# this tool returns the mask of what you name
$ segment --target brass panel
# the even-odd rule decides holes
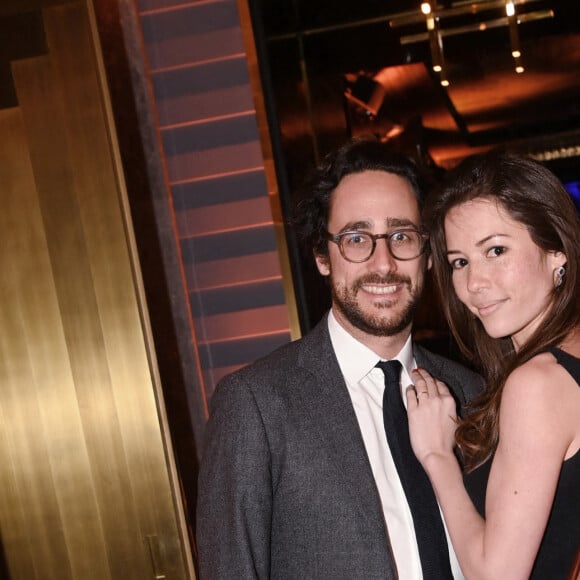
[[[44,578],[72,578],[60,519],[68,515],[61,512],[56,486],[60,475],[74,468],[78,474],[90,472],[86,452],[81,443],[69,447],[66,442],[83,438],[75,400],[74,386],[68,365],[53,363],[67,357],[48,251],[20,112],[14,109],[0,112],[0,155],[2,166],[0,229],[2,236],[0,247],[0,267],[2,271],[0,290],[0,345],[1,375],[0,408],[2,412],[0,448],[4,469],[0,470],[1,533],[12,577],[21,578]],[[90,491],[78,490],[78,499],[85,510],[96,509],[96,502]],[[103,551],[99,536],[94,544],[96,552]]]
[[[85,3],[79,2],[52,6],[43,12],[49,55],[13,62],[12,69],[19,108],[0,112],[1,183],[0,304],[0,407],[3,419],[0,428],[0,531],[11,579],[105,579],[190,578],[188,559],[179,524],[179,503],[172,488],[170,446],[164,437],[162,401],[156,399],[155,360],[148,348],[146,313],[139,303],[138,267],[132,255],[128,216],[124,213],[123,182],[117,171],[114,139]],[[156,539],[153,561],[150,538]]]

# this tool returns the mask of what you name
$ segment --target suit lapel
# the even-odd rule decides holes
[[[414,344],[414,354],[417,364],[423,367],[436,378],[446,383],[454,395],[462,410],[465,410],[466,403],[477,396],[483,387],[483,381],[482,377],[458,364],[448,360],[429,351],[417,344]]]
[[[359,505],[361,509],[360,517],[375,520],[386,535],[380,500],[355,412],[347,388],[332,347],[325,318],[303,341],[303,348],[298,363],[314,377],[310,385],[317,385],[304,394],[308,401],[310,410],[317,425],[321,440],[337,468],[337,476],[341,479],[345,492],[349,494],[354,505]]]
[[[424,368],[435,377],[441,380],[445,380],[443,370],[440,361],[431,356],[429,352],[416,343],[413,344],[414,357],[418,365]]]

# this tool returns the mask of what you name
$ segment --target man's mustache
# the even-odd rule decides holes
[[[363,285],[370,284],[379,284],[383,285],[398,284],[404,284],[411,287],[411,282],[410,278],[391,273],[385,276],[375,273],[371,273],[360,278],[355,282],[354,287],[356,290],[360,289]]]

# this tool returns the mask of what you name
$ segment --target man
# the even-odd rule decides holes
[[[386,436],[382,409],[385,377],[377,362],[398,359],[402,365],[398,394],[413,382],[409,373],[419,364],[449,385],[462,405],[481,387],[480,377],[457,364],[429,352],[411,341],[412,320],[430,261],[420,223],[421,184],[415,165],[407,158],[387,152],[379,141],[353,141],[330,155],[316,173],[307,198],[298,206],[296,229],[310,242],[319,272],[330,280],[332,310],[308,335],[222,380],[214,393],[199,481],[197,536],[200,580],[219,579],[411,579],[462,577],[449,542],[444,547],[446,565],[452,572],[424,575],[413,517]]]

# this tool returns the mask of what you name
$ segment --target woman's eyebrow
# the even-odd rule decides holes
[[[505,237],[509,237],[509,235],[507,234],[495,233],[485,237],[481,240],[475,243],[475,247],[480,247],[484,245],[494,238],[498,237],[501,238]],[[447,250],[446,255],[461,253],[461,251],[459,250],[455,250],[449,249],[451,250]]]
[[[476,243],[476,246],[479,247],[485,244],[491,240],[492,238],[499,237],[509,237],[507,234],[495,233],[484,238]]]

